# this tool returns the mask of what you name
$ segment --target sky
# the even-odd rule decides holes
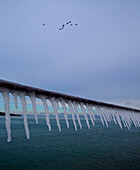
[[[0,78],[2,79],[42,88],[48,90],[55,91],[105,102],[113,103],[140,108],[140,28],[140,0],[63,0],[8,0],[0,0]],[[66,25],[63,30],[59,30],[60,27],[68,21],[72,21],[73,26]],[[42,26],[44,22],[46,26]],[[77,26],[73,25],[77,23]]]

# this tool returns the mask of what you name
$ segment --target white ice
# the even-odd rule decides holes
[[[100,107],[98,106],[95,107],[97,115],[99,115],[102,123],[104,127],[104,121],[103,120],[102,113],[100,112],[102,112]]]
[[[92,117],[92,111],[88,104],[86,105],[90,118],[93,125],[94,126],[95,125],[94,121]]]
[[[28,140],[30,137],[29,128],[28,127],[27,114],[27,106],[25,97],[24,93],[20,93],[20,97],[22,105],[23,115],[24,121],[24,125],[27,138]]]
[[[44,108],[46,116],[46,123],[49,129],[49,131],[51,131],[51,127],[49,119],[49,110],[48,106],[46,102],[46,99],[43,95],[41,98]]]
[[[50,98],[50,102],[51,101],[54,112],[56,119],[57,124],[59,131],[61,131],[61,127],[59,121],[59,119],[57,111],[57,105],[55,99],[56,98]]]
[[[35,118],[36,124],[38,124],[37,111],[36,102],[35,95],[33,94],[29,96],[31,97],[30,98],[32,103],[33,111]]]
[[[76,131],[77,131],[77,125],[76,125],[74,112],[72,105],[70,101],[67,101],[69,107],[72,114],[73,123]]]
[[[76,102],[73,102],[73,104],[77,118],[80,128],[81,130],[82,128],[82,126],[79,115]]]
[[[11,132],[10,121],[11,123],[10,116],[10,107],[9,103],[10,105],[9,100],[9,92],[8,91],[4,91],[2,94],[4,99],[4,103],[5,113],[5,122],[7,133],[7,141],[10,142],[11,140]]]
[[[69,124],[67,114],[67,112],[64,100],[61,100],[62,107],[64,112],[65,121],[66,121],[67,128],[69,128]]]
[[[15,105],[16,109],[18,109],[17,98],[17,93],[15,92],[11,93],[13,94]]]
[[[85,110],[83,103],[80,103],[80,106],[82,110],[84,116],[88,127],[90,129],[89,121],[88,120]]]
[[[105,122],[105,123],[108,128],[108,123],[107,122],[105,114],[106,115],[107,114],[103,108],[101,108],[101,112]]]

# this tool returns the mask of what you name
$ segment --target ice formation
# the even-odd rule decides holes
[[[52,104],[53,110],[56,118],[57,124],[59,131],[61,131],[61,127],[59,121],[59,119],[57,111],[58,109],[57,104],[55,100],[55,98],[51,98],[50,100]]]
[[[69,109],[75,130],[77,131],[79,126],[80,129],[82,129],[82,124],[80,119],[82,115],[83,116],[89,129],[91,125],[95,126],[96,124],[96,118],[99,117],[103,125],[104,126],[109,127],[109,122],[113,121],[116,125],[117,123],[121,129],[124,127],[130,129],[133,123],[136,128],[140,128],[140,113],[134,111],[122,109],[113,108],[100,105],[95,105],[88,103],[78,102],[62,98],[48,97],[44,95],[36,96],[35,94],[31,93],[32,94],[27,94],[23,92],[19,92],[13,91],[11,92],[5,89],[1,91],[4,100],[5,116],[5,124],[7,132],[7,141],[9,142],[11,141],[11,137],[10,116],[10,103],[9,96],[10,92],[14,97],[15,107],[18,108],[17,96],[18,97],[19,96],[21,101],[23,114],[24,125],[27,138],[28,139],[30,138],[29,127],[28,129],[27,111],[26,96],[29,96],[31,100],[33,112],[35,117],[36,122],[38,125],[38,119],[37,114],[38,116],[36,101],[36,97],[41,99],[43,107],[44,107],[44,112],[46,116],[46,123],[48,127],[49,130],[51,131],[50,117],[49,106],[46,99],[50,100],[56,120],[59,131],[61,131],[61,126],[59,120],[59,115],[58,111],[60,106],[59,107],[59,103],[61,103],[63,112],[64,112],[64,118],[66,122],[67,128],[69,128],[69,123],[68,119],[69,119],[67,107],[69,107]],[[76,119],[77,121],[79,125],[76,124]],[[89,123],[90,120],[92,124]]]
[[[5,122],[7,133],[7,141],[10,142],[11,140],[11,132],[10,121],[11,123],[10,118],[10,107],[9,103],[10,105],[9,100],[9,92],[8,91],[4,91],[2,94],[4,99],[4,103],[5,113]]]
[[[73,104],[69,101],[67,102],[71,112],[72,116],[73,123],[76,131],[77,131],[77,125],[76,124],[74,111],[72,105]]]
[[[20,97],[22,105],[23,116],[24,120],[24,125],[27,138],[28,140],[30,137],[28,125],[27,114],[27,106],[26,102],[25,95],[24,93],[20,93]]]
[[[43,96],[41,97],[43,104],[46,116],[46,122],[48,126],[49,130],[50,131],[51,131],[51,127],[49,119],[49,110],[48,106],[46,102],[46,98]]]
[[[37,112],[36,103],[35,95],[33,94],[29,96],[31,97],[30,98],[32,103],[33,111],[35,118],[36,124],[38,124]]]
[[[69,124],[67,114],[67,112],[64,100],[61,101],[64,113],[64,115],[66,122],[67,128],[69,128]]]

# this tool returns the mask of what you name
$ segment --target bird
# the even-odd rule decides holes
[[[62,28],[58,29],[61,30],[62,30]]]
[[[72,24],[69,25],[72,26]]]
[[[65,24],[68,25],[70,23],[68,22]]]
[[[68,22],[71,23],[71,21]]]
[[[75,24],[76,27],[78,24]]]
[[[62,28],[65,26],[63,23]]]
[[[45,24],[42,25],[45,26]]]

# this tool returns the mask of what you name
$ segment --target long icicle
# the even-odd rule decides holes
[[[69,124],[67,114],[67,112],[64,100],[61,100],[62,107],[64,112],[65,121],[66,121],[67,128],[69,128]]]
[[[111,120],[109,111],[106,107],[102,107],[107,123],[108,122],[112,121]]]
[[[120,127],[122,130],[121,118],[120,120],[119,112],[117,112],[116,115],[117,120]]]
[[[115,117],[113,113],[112,112],[113,120],[115,123],[116,125],[117,123],[116,118]]]
[[[22,105],[23,115],[24,121],[24,125],[27,138],[28,140],[30,137],[30,135],[28,126],[27,113],[27,106],[25,96],[22,92],[20,95],[20,97]]]
[[[11,93],[13,94],[15,106],[17,110],[18,109],[17,98],[17,93],[15,92]]]
[[[74,111],[72,105],[70,101],[67,101],[67,103],[70,109],[72,116],[74,126],[76,131],[77,131],[77,127],[75,119]]]
[[[96,113],[99,114],[101,122],[102,122],[102,123],[104,127],[104,123],[103,118],[101,113],[101,109],[97,106],[94,108],[96,109]]]
[[[90,130],[90,127],[88,119],[86,114],[85,109],[82,103],[80,103],[80,106],[82,110],[84,116],[88,127]]]
[[[101,112],[105,122],[107,128],[108,126],[108,124],[106,119],[105,114],[108,114],[106,113],[105,112],[103,108],[101,108]]]
[[[131,114],[131,118],[134,125],[137,130],[137,125],[134,118],[133,113],[132,111]]]
[[[120,116],[121,114],[121,119],[125,128],[126,126],[128,129],[127,121],[126,120],[123,112],[121,112]]]
[[[90,109],[94,120],[96,120],[94,113],[93,108],[90,104],[89,107]]]
[[[93,125],[94,127],[95,125],[94,121],[92,117],[92,113],[91,109],[87,103],[86,107],[87,107],[90,118]]]
[[[57,106],[55,100],[55,98],[50,98],[50,100],[52,104],[53,109],[55,114],[57,124],[59,131],[61,131],[61,127],[59,121],[59,119],[57,111]]]
[[[11,132],[10,121],[11,123],[10,116],[10,108],[9,103],[10,105],[9,100],[9,92],[8,91],[4,91],[2,94],[4,99],[5,115],[5,122],[7,133],[7,141],[10,142],[11,140]]]
[[[33,111],[35,118],[36,124],[38,124],[37,111],[36,102],[35,95],[33,94],[29,96],[31,97],[30,98],[32,103]]]
[[[57,110],[59,111],[59,101],[58,100],[54,100],[56,101]]]
[[[140,120],[138,120],[137,113],[133,113],[135,112],[131,113],[133,114],[134,119],[138,129],[139,125]]]
[[[81,129],[82,129],[82,125],[80,119],[78,112],[77,105],[74,101],[73,104],[77,118],[80,128]]]
[[[121,114],[121,118],[122,116],[126,124],[126,126],[130,131],[130,120],[131,122],[130,118],[129,113],[126,113],[124,110],[122,113],[122,110],[120,116]],[[125,115],[127,114],[128,116]]]
[[[41,98],[44,108],[46,116],[46,123],[49,129],[49,131],[51,131],[51,127],[49,119],[49,110],[48,106],[46,102],[46,99],[43,95]]]

